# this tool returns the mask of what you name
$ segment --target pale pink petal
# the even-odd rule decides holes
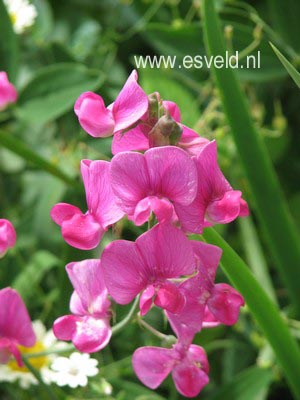
[[[8,249],[14,247],[16,240],[16,232],[12,224],[9,220],[4,219],[0,219],[0,258],[5,254]]]
[[[110,307],[110,303],[107,298],[108,293],[104,282],[103,271],[101,267],[101,261],[98,259],[91,259],[78,262],[69,263],[66,267],[67,272],[73,286],[81,301],[82,306],[85,310],[85,314],[91,314],[95,316],[106,316],[108,308]]]
[[[114,131],[117,132],[126,129],[132,125],[145,115],[148,109],[149,104],[148,97],[138,84],[137,82],[138,76],[136,71],[134,69],[130,75],[126,82],[115,101],[112,108],[113,115],[115,122],[115,126]]]
[[[200,392],[203,388],[205,386],[209,383],[209,378],[207,374],[201,369],[194,365],[186,363],[182,363],[176,366],[172,372],[172,376],[177,390],[182,395],[189,398],[196,397]]]
[[[238,319],[240,307],[245,305],[244,300],[240,293],[239,293],[233,288],[229,285],[224,283],[220,283],[215,285],[213,290],[212,295],[208,301],[208,306],[213,315],[222,323],[226,325],[232,325],[236,323]]]
[[[174,351],[171,349],[167,349],[155,347],[143,347],[137,349],[134,353],[132,358],[133,368],[137,376],[143,384],[152,389],[156,389],[166,378],[173,368],[175,360],[174,359]]]
[[[51,210],[50,215],[53,221],[60,226],[61,226],[64,221],[71,219],[74,215],[78,214],[80,215],[82,214],[81,210],[77,207],[67,203],[57,203]]]
[[[169,224],[158,224],[142,235],[136,240],[137,247],[142,255],[144,262],[147,266],[147,277],[151,279],[152,278],[165,279],[176,278],[182,275],[188,275],[193,273],[195,269],[195,260],[193,250],[190,242],[182,232],[178,229]]]
[[[91,215],[94,215],[97,220],[103,228],[106,228],[119,220],[123,217],[124,213],[116,204],[116,199],[111,186],[109,173],[110,167],[110,163],[102,160],[98,161],[82,160],[81,163],[81,171],[84,183],[88,208]]]
[[[86,214],[75,214],[72,218],[67,220],[62,223],[62,235],[65,241],[70,245],[76,248],[84,250],[89,250],[95,248],[99,243],[104,233],[104,229],[103,228],[92,215]]]
[[[72,314],[78,315],[81,316],[86,314],[86,308],[84,307],[80,298],[76,291],[73,291],[72,295],[71,295],[69,307]]]
[[[197,173],[194,162],[191,159],[184,151],[174,146],[165,146],[150,149],[145,153],[145,157],[147,164],[150,181],[150,186],[153,194],[167,198],[183,205],[189,205],[194,199],[197,192]]]
[[[124,212],[133,215],[137,203],[148,195],[149,187],[149,179],[145,157],[142,154],[133,152],[123,152],[114,156],[111,162],[110,174],[112,187],[115,194],[119,199],[118,203]]]
[[[139,126],[129,131],[124,133],[120,132],[115,133],[113,137],[112,146],[112,154],[114,155],[120,152],[136,150],[134,151],[144,151],[149,149],[149,140],[142,131]]]
[[[76,330],[72,337],[72,341],[74,345],[80,352],[89,353],[96,352],[102,349],[109,343],[111,336],[112,332],[107,319],[99,319],[91,317],[83,317],[76,322]]]
[[[54,321],[53,328],[53,332],[56,338],[60,340],[70,341],[75,333],[76,331],[76,326],[77,322],[81,320],[81,317],[76,316],[72,315],[67,315],[60,317]]]
[[[180,313],[183,309],[185,305],[185,301],[186,301],[185,297],[175,284],[170,282],[166,281],[160,285],[155,298],[154,303],[155,305],[173,313],[176,314]]]
[[[123,240],[118,240],[109,244],[104,250],[101,258],[101,262],[104,274],[105,283],[109,293],[117,303],[126,304],[132,301],[147,285],[148,273],[147,268],[139,252],[135,243]]]
[[[34,345],[36,340],[31,321],[25,305],[19,294],[13,289],[9,288],[0,289],[0,337],[4,337],[26,347],[30,347]]]
[[[74,110],[83,129],[93,137],[105,137],[110,136],[114,133],[115,122],[111,110],[107,109],[102,98],[98,95],[92,92],[86,92],[81,94],[75,103]]]
[[[153,302],[153,298],[155,294],[155,288],[153,285],[149,285],[143,292],[140,298],[139,306],[140,308],[140,312],[141,316],[143,316],[147,314],[151,307]]]
[[[169,112],[171,117],[177,122],[180,122],[181,119],[180,110],[177,104],[171,101],[163,101],[163,105],[164,109],[168,111]]]
[[[231,190],[224,193],[224,195],[221,199],[217,200],[213,200],[208,206],[206,210],[206,218],[209,222],[226,224],[232,221],[238,217],[240,213],[240,203],[242,192],[235,190]]]

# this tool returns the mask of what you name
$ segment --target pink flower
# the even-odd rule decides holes
[[[84,215],[80,209],[72,205],[64,203],[56,204],[51,211],[51,219],[61,227],[63,237],[67,243],[74,247],[85,250],[91,249],[97,246],[108,227],[122,218],[124,214],[115,202],[115,197],[111,188],[109,176],[110,163],[105,161],[99,161],[81,160],[81,172],[85,188],[88,210]]]
[[[171,279],[180,277],[182,275],[188,275],[193,273],[195,269],[195,260],[192,247],[190,242],[180,230],[168,224],[158,224],[150,230],[143,234],[134,242],[123,240],[118,240],[110,243],[105,249],[101,257],[105,281],[109,293],[118,304],[129,304],[141,291],[140,306],[141,314],[144,315],[148,312],[153,302],[157,306],[175,313],[180,312],[184,305],[185,299]]]
[[[158,120],[152,120],[146,119],[137,126],[124,134],[120,132],[114,135],[112,145],[112,152],[114,155],[120,152],[136,150],[137,151],[145,151],[152,147],[151,140],[149,134]],[[163,101],[162,104],[165,112],[169,112],[171,117],[175,120],[182,129],[182,135],[176,146],[178,146],[185,150],[191,155],[197,155],[204,145],[210,141],[200,136],[193,130],[180,123],[181,118],[179,109],[175,102],[167,101]]]
[[[191,241],[196,259],[198,274],[180,284],[178,288],[185,297],[186,301],[184,306],[180,313],[174,314],[171,311],[166,313],[172,328],[178,338],[185,343],[190,343],[197,332],[204,328],[217,326],[221,323],[227,325],[232,325],[237,322],[239,315],[240,307],[244,305],[244,299],[236,290],[226,283],[215,284],[214,282],[218,265],[222,254],[221,249],[215,246],[196,241]]]
[[[171,220],[174,216],[174,209],[173,204],[179,204],[182,206],[188,206],[194,200],[197,190],[197,172],[194,164],[190,157],[182,150],[173,146],[166,146],[151,149],[142,154],[135,152],[128,152],[120,153],[112,158],[110,172],[112,188],[118,200],[118,204],[122,210],[128,214],[129,218],[133,220],[136,225],[140,225],[147,221],[152,211],[161,223]]]
[[[0,219],[0,258],[2,258],[5,254],[9,248],[11,248],[15,245],[16,239],[16,233],[14,228],[11,222],[5,219]]]
[[[10,83],[6,72],[0,72],[0,111],[6,108],[8,104],[16,102],[17,98],[17,92],[13,84]]]
[[[71,263],[66,266],[67,273],[75,290],[71,298],[70,305],[70,309],[73,315],[68,315],[58,318],[54,323],[53,330],[56,337],[60,340],[71,340],[76,348],[82,352],[90,353],[99,351],[107,345],[111,337],[111,328],[109,324],[110,315],[109,311],[110,303],[107,296],[108,294],[105,285],[100,260],[86,260],[84,261]]]
[[[19,345],[30,347],[34,346],[36,339],[32,324],[25,305],[19,294],[14,290],[8,287],[0,290],[0,363],[7,363],[11,355],[14,356],[19,366],[23,365],[20,351],[18,348]]]
[[[86,92],[80,95],[75,104],[74,110],[83,129],[93,137],[105,137],[110,136],[117,132],[120,132],[127,129],[138,121],[148,111],[148,97],[137,83],[138,76],[136,71],[134,70],[129,77],[114,103],[113,103],[106,108],[102,97],[92,92]]]
[[[225,224],[231,222],[239,216],[247,216],[249,212],[247,204],[241,197],[242,195],[241,191],[233,189],[225,178],[220,169],[217,162],[217,151],[216,142],[212,141],[205,145],[200,153],[194,159],[198,174],[198,192],[193,202],[187,206],[179,204],[175,204],[175,209],[183,229],[188,232],[202,233],[204,227],[213,225],[217,223]]]
[[[171,373],[177,390],[182,395],[188,397],[194,397],[198,395],[203,388],[209,381],[208,372],[209,374],[209,364],[204,350],[202,347],[192,344],[188,346],[183,345],[179,342],[170,349],[155,347],[143,347],[136,350],[133,355],[133,367],[136,374],[144,385],[152,389],[156,389],[165,379]]]

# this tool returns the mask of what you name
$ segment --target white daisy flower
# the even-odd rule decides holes
[[[57,357],[54,361],[51,366],[52,372],[52,381],[56,383],[59,386],[70,386],[71,388],[75,388],[79,386],[83,387],[88,384],[88,377],[92,377],[98,374],[99,371],[97,367],[98,363],[97,359],[90,358],[89,354],[82,354],[77,352],[73,352],[69,357]]]
[[[30,4],[28,0],[4,0],[4,4],[6,5],[8,13],[12,22],[15,32],[19,34],[23,33],[25,30],[33,25],[37,16],[37,11],[34,5]]]

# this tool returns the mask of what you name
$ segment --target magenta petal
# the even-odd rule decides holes
[[[211,312],[207,306],[206,305],[203,321],[203,325],[202,323],[203,328],[207,329],[208,328],[213,328],[218,326],[222,323],[220,321],[216,319],[216,318]]]
[[[79,208],[67,203],[57,203],[51,210],[50,215],[52,219],[57,225],[61,226],[64,221],[71,219],[74,215],[78,214],[82,214],[81,210]]]
[[[80,299],[82,306],[86,313],[100,316],[106,315],[107,311],[110,306],[110,303],[107,298],[108,293],[105,285],[103,273],[101,266],[101,261],[97,259],[91,259],[78,262],[69,263],[66,267],[68,275],[76,292]]]
[[[190,205],[186,206],[181,205],[177,203],[174,205],[176,213],[182,228],[185,232],[202,234],[205,223],[204,220],[205,212],[206,208],[204,204],[196,198]]]
[[[189,398],[196,397],[200,392],[203,388],[205,386],[209,383],[209,377],[205,372],[194,365],[185,363],[181,363],[173,369],[172,375],[176,388],[180,394],[184,396]]]
[[[79,320],[80,322],[80,317],[72,315],[66,315],[61,317],[60,317],[54,321],[53,328],[53,332],[57,339],[61,340],[70,341],[75,333],[76,329],[76,325]]]
[[[114,155],[120,152],[136,150],[134,151],[144,151],[149,149],[149,140],[144,134],[141,130],[139,126],[123,134],[122,132],[118,132],[114,134],[112,144],[112,154]]]
[[[132,358],[133,368],[137,376],[143,384],[152,389],[155,389],[161,384],[171,371],[174,365],[174,351],[171,349],[167,349],[155,347],[143,347],[137,349],[134,353]]]
[[[117,132],[126,129],[132,125],[140,119],[147,112],[149,104],[147,95],[145,93],[137,83],[138,76],[136,71],[134,70],[130,75],[118,96],[113,104],[112,111],[115,122],[115,126],[114,131]]]
[[[190,155],[191,156],[197,156],[202,150],[204,146],[208,143],[209,143],[209,140],[198,135],[196,132],[189,128],[183,125],[180,126],[184,129],[183,130],[182,136],[178,144],[178,146],[187,151]]]
[[[88,353],[96,352],[102,349],[109,343],[111,336],[112,332],[107,319],[99,319],[91,317],[82,317],[76,324],[76,330],[72,338],[73,345],[81,352]]]
[[[145,316],[147,314],[151,307],[153,302],[153,298],[155,294],[155,289],[153,285],[149,285],[143,292],[140,298],[140,302],[139,304],[140,308],[140,312],[141,316]]]
[[[152,211],[151,200],[148,196],[140,201],[138,203],[135,208],[134,214],[132,219],[133,219],[135,225],[139,226],[147,222],[150,216]]]
[[[169,112],[171,116],[176,122],[180,122],[181,119],[180,110],[178,106],[175,102],[169,101],[163,101],[163,106],[165,110],[169,111]]]
[[[185,297],[180,291],[176,285],[170,282],[166,281],[159,287],[154,301],[155,305],[173,313],[177,314],[181,312],[185,304]]]
[[[157,218],[158,222],[163,223],[169,222],[173,219],[174,215],[174,208],[172,204],[166,199],[162,199],[152,196],[142,199],[137,205],[133,217],[134,222],[138,227],[144,223],[150,218],[152,210]]]
[[[98,161],[82,160],[81,163],[81,173],[83,178],[86,194],[87,203],[90,215],[91,213],[104,229],[121,219],[124,214],[120,208],[116,205],[116,198],[111,187],[109,171],[110,169],[110,163],[102,160]]]
[[[146,162],[143,154],[132,152],[123,152],[114,156],[111,162],[110,174],[112,187],[115,194],[118,198],[120,207],[128,214],[133,215],[136,206],[138,202],[147,196],[149,188],[149,179]]]
[[[158,224],[142,235],[136,240],[137,247],[142,255],[144,262],[147,266],[147,275],[149,279],[153,278],[166,279],[176,278],[182,275],[188,275],[193,273],[195,269],[195,260],[193,251],[190,242],[182,232],[178,229],[169,224]]]
[[[247,202],[243,199],[241,197],[240,202],[240,210],[239,217],[245,217],[249,215],[250,213],[249,208]]]
[[[240,307],[245,305],[244,300],[240,293],[239,293],[233,288],[229,285],[224,283],[220,283],[215,285],[213,290],[212,295],[208,301],[208,306],[212,314],[222,323],[226,325],[232,325],[236,323],[238,319]]]
[[[77,100],[74,109],[76,114],[83,129],[93,137],[104,137],[111,136],[113,133],[115,124],[111,110],[107,109],[102,98],[98,95],[92,92],[86,92],[81,94]]]
[[[15,245],[16,239],[16,232],[13,225],[12,224],[9,220],[4,219],[0,219],[0,258],[5,254],[8,249],[13,247]]]
[[[6,72],[2,71],[1,73],[0,71],[0,111],[4,109],[9,103],[13,103],[16,102],[18,95],[16,90],[14,86],[9,82],[8,77]]]
[[[84,250],[89,250],[95,248],[99,243],[104,233],[104,230],[101,226],[95,219],[92,215],[86,214],[75,214],[71,219],[67,220],[62,223],[62,235],[65,241],[70,245],[76,248]]]
[[[222,249],[214,245],[192,240],[191,242],[197,262],[197,266],[199,270],[201,270],[203,274],[207,275],[207,276],[213,283],[215,278],[216,273],[222,254]]]
[[[36,338],[28,312],[24,303],[19,294],[14,290],[10,288],[5,288],[0,291],[0,337],[9,339],[17,343],[26,347],[31,347],[35,344]]]
[[[211,202],[208,206],[206,210],[206,217],[210,222],[217,223],[224,223],[222,224],[228,223],[232,221],[238,217],[240,212],[240,201],[242,193],[236,190],[232,190],[224,193],[224,196],[219,200],[215,200]]]
[[[165,146],[150,149],[145,153],[145,157],[147,164],[150,180],[150,184],[153,194],[162,196],[183,205],[189,205],[195,198],[197,191],[197,171],[194,163],[188,155],[182,150],[174,146]]]
[[[101,262],[104,274],[105,283],[109,293],[118,304],[127,304],[133,300],[147,285],[147,268],[139,252],[135,243],[123,240],[116,240],[108,245],[104,250],[101,258]]]

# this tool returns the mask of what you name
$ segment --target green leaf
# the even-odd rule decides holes
[[[35,289],[39,284],[42,280],[45,274],[54,267],[58,266],[62,263],[56,256],[49,252],[44,250],[39,250],[41,251],[36,252],[32,258],[32,261],[26,266],[24,270],[19,273],[16,279],[12,282],[12,287],[17,290],[23,299],[25,301],[35,294]]]
[[[0,71],[7,71],[10,81],[14,82],[16,77],[18,66],[18,49],[17,38],[15,34],[6,8],[2,0],[0,0],[0,25],[1,29],[0,42]]]
[[[245,370],[238,374],[233,381],[223,386],[219,389],[215,395],[209,397],[209,400],[262,400],[266,399],[266,397],[270,383],[272,383],[273,375],[271,370],[264,369],[256,367],[252,367]]]
[[[60,116],[72,108],[77,98],[82,92],[95,90],[100,87],[105,77],[99,71],[91,70],[80,64],[72,63],[60,63],[45,67],[39,70],[33,78],[21,92],[18,103],[19,107],[17,113],[19,117],[29,122],[43,124]]]
[[[70,177],[61,170],[56,166],[36,153],[26,144],[17,138],[12,136],[11,134],[0,130],[0,146],[4,147],[36,167],[47,172],[68,184],[78,189],[78,183]]]
[[[212,69],[222,102],[240,158],[247,176],[256,207],[256,211],[265,233],[275,263],[287,288],[295,309],[296,314],[300,315],[299,267],[300,263],[300,239],[283,195],[273,166],[269,155],[261,137],[253,123],[246,97],[243,93],[235,72],[231,69]],[[215,56],[220,55],[225,57],[225,45],[218,17],[215,11],[213,1],[204,0],[204,25],[205,37],[208,53]]]
[[[244,262],[222,237],[213,228],[206,228],[203,235],[205,241],[220,247],[223,251],[221,262],[221,266],[233,285],[241,292],[252,315],[256,320],[268,341],[273,349],[279,363],[290,387],[294,393],[296,398],[300,398],[300,350],[295,340],[292,336],[278,309],[255,278],[248,267]]]
[[[270,44],[275,53],[287,71],[290,76],[294,81],[299,88],[300,88],[300,74],[295,68],[285,57],[275,46],[275,45],[270,42]]]

